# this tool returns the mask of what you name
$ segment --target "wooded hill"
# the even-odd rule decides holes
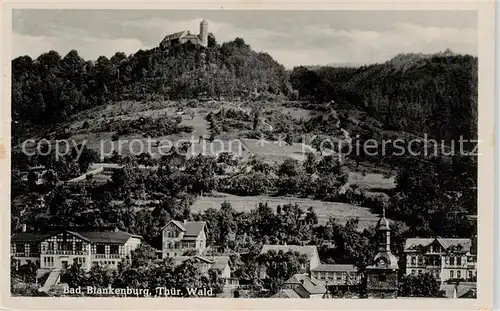
[[[335,101],[337,107],[349,108],[349,106],[364,111],[381,122],[386,130],[403,131],[418,134],[426,133],[433,138],[446,140],[459,139],[461,135],[467,138],[477,138],[477,58],[470,56],[454,55],[448,52],[431,55],[419,54],[402,54],[385,63],[355,68],[342,68],[324,67],[312,69],[297,67],[293,69],[290,79],[293,88],[297,90],[301,99],[319,102]]]
[[[163,50],[159,48],[143,51],[127,56],[123,53],[117,53],[109,59],[101,55],[95,62],[83,60],[74,49],[62,58],[56,51],[46,52],[34,60],[27,56],[19,57],[12,61],[12,114],[14,120],[25,121],[36,123],[55,123],[64,120],[73,113],[114,100],[133,99],[177,99],[205,97],[246,97],[259,94],[288,95],[291,89],[285,68],[274,60],[266,53],[256,53],[240,38],[218,45],[213,37],[209,37],[209,47],[205,48],[188,43]]]
[[[18,57],[12,61],[12,120],[33,124],[54,124],[65,120],[74,113],[112,101],[129,100],[211,98],[275,100],[279,98],[299,99],[319,104],[331,101],[343,109],[354,108],[365,112],[382,123],[383,129],[408,132],[419,135],[427,133],[433,138],[449,140],[458,138],[462,135],[467,138],[477,137],[477,57],[457,55],[447,52],[433,55],[413,54],[400,55],[385,63],[355,68],[318,67],[313,68],[297,67],[288,72],[268,54],[255,52],[240,38],[219,45],[211,34],[207,49],[189,43],[163,50],[159,48],[143,51],[127,56],[123,53],[117,53],[109,59],[101,55],[95,62],[82,59],[74,49],[63,57],[53,51],[43,54],[34,60],[27,56]]]

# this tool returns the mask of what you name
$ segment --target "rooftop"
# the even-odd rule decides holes
[[[294,290],[290,289],[283,289],[277,293],[270,298],[301,298]]]
[[[468,294],[472,291],[476,291],[477,289],[477,284],[474,282],[462,282],[458,284],[442,284],[439,289],[445,291],[445,297],[450,298],[454,298],[455,291],[456,289],[456,297],[459,298]]]
[[[23,232],[14,234],[11,238],[11,242],[40,242],[50,237],[62,232],[66,232],[83,240],[93,243],[114,243],[121,244],[125,243],[132,237],[134,237],[142,239],[142,237],[138,235],[134,235],[120,230],[114,231],[80,231],[60,230],[45,233],[39,232]]]
[[[320,264],[320,265],[313,269],[311,270],[314,272],[339,272],[337,271],[344,272],[356,272],[358,271],[357,267],[351,264]]]
[[[453,252],[459,252],[466,253],[471,251],[472,244],[472,240],[467,238],[442,238],[438,237],[436,238],[412,238],[406,239],[405,244],[404,250],[407,251],[417,250],[420,247],[425,248],[429,246],[435,242],[439,243],[445,250]]]
[[[306,274],[295,274],[284,283],[285,284],[302,284],[302,285],[306,291],[310,294],[322,294],[326,293],[326,289],[324,285],[318,280],[313,277],[310,277]]]

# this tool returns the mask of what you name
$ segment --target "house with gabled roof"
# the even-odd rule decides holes
[[[232,272],[231,261],[229,256],[208,256],[197,255],[193,256],[177,256],[172,258],[175,265],[179,265],[188,260],[193,261],[200,265],[201,271],[205,273],[212,269],[217,271],[219,275],[224,281],[224,286],[231,287],[237,287],[239,284],[239,279],[232,276]]]
[[[18,266],[26,264],[30,262],[39,266],[40,269],[54,270],[55,269],[65,269],[76,261],[80,263],[83,269],[88,270],[95,265],[104,265],[114,268],[136,248],[142,243],[142,237],[116,229],[101,231],[80,231],[59,229],[51,232],[44,233],[36,232],[22,232],[14,234],[11,238],[11,254],[16,261]]]
[[[62,272],[74,263],[80,264],[82,269],[89,270],[94,266],[98,265],[110,268],[117,268],[120,262],[130,256],[131,252],[141,244],[143,237],[122,231],[115,228],[99,231],[84,231],[60,229],[45,233],[35,232],[20,232],[11,236],[11,256],[16,262],[17,267],[27,264],[33,264],[38,267],[37,278],[49,273],[49,275],[40,291],[45,291],[59,283]]]
[[[164,49],[174,45],[183,44],[189,42],[193,44],[202,46],[207,47],[208,41],[208,23],[204,18],[200,23],[200,30],[199,34],[194,34],[187,30],[185,30],[166,35],[160,43],[160,48]]]
[[[206,248],[206,234],[205,232],[206,222],[200,222],[186,221],[182,222],[175,220],[170,220],[162,229],[162,250],[163,258],[181,256],[190,250],[194,250],[198,254],[203,254]]]
[[[327,290],[323,283],[315,278],[306,274],[295,274],[286,281],[284,283],[281,290],[285,293],[283,294],[273,296],[279,298],[287,298],[286,296],[293,298],[303,298],[320,299],[324,298],[327,293]],[[295,292],[294,295],[291,291]]]
[[[477,276],[476,265],[477,259],[474,244],[472,239],[464,238],[446,238],[437,237],[433,238],[410,238],[405,241],[404,251],[406,262],[406,275],[413,275],[425,273],[429,273],[439,280],[443,283],[450,280],[475,281]]]

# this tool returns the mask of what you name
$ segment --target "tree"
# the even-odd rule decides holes
[[[61,281],[65,283],[67,283],[70,288],[75,288],[81,286],[86,286],[87,282],[86,280],[87,278],[81,264],[75,259],[73,263],[61,276]]]
[[[317,158],[315,154],[311,152],[310,151],[307,155],[306,159],[303,164],[303,166],[305,170],[308,174],[312,174],[316,173],[317,169]]]
[[[299,162],[295,159],[288,158],[283,161],[278,170],[278,174],[281,176],[287,176],[289,177],[298,175],[300,171],[300,166]]]
[[[181,289],[181,294],[186,297],[190,296],[193,294],[188,292],[188,289],[209,289],[213,286],[218,290],[220,290],[221,280],[216,273],[204,272],[201,270],[201,266],[196,259],[188,259],[183,262],[179,265],[174,268],[173,272],[175,283],[175,288]]]
[[[266,267],[266,277],[264,280],[264,286],[271,291],[272,294],[277,293],[281,288],[284,282],[294,275],[300,272],[301,265],[305,265],[307,262],[307,255],[291,251],[287,252],[270,250],[266,253],[262,254],[257,257],[257,262],[261,265]]]
[[[73,158],[78,162],[80,168],[80,172],[84,173],[85,172],[87,171],[91,163],[94,163],[99,161],[99,156],[97,152],[91,149],[87,148],[87,146],[79,144],[76,148],[75,147],[72,151]],[[77,150],[81,150],[80,154],[79,155]]]
[[[433,275],[428,273],[416,275],[403,275],[400,279],[398,286],[398,296],[405,297],[428,297],[426,298],[434,297],[432,298],[444,297],[444,291],[440,290],[440,284]]]
[[[155,249],[149,245],[145,243],[143,243],[133,251],[131,253],[131,266],[134,267],[141,267],[149,265],[155,260],[159,257],[157,255]]]

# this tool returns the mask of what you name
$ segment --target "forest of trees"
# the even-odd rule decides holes
[[[462,136],[467,139],[477,139],[477,75],[478,65],[476,57],[443,53],[434,55],[400,55],[385,63],[353,68],[344,68],[322,67],[311,69],[304,67],[293,68],[290,79],[293,88],[298,91],[300,98],[304,100],[313,100],[319,102],[332,101],[336,103],[335,107],[350,107],[364,111],[381,122],[385,129],[413,133],[419,135],[426,133],[436,139],[448,141],[452,139],[458,140]]]
[[[12,61],[12,119],[18,121],[27,121],[37,124],[48,124],[63,121],[76,112],[115,100],[131,99],[139,100],[151,98],[172,99],[195,98],[200,96],[233,98],[255,94],[287,95],[292,91],[285,68],[272,59],[270,55],[253,51],[240,37],[232,41],[218,45],[213,38],[207,49],[187,43],[165,50],[158,48],[138,52],[129,56],[119,52],[109,59],[103,55],[95,61],[87,61],[80,57],[75,49],[63,57],[54,51],[47,52],[34,59],[27,56],[18,57]]]
[[[471,139],[477,138],[477,57],[440,53],[432,55],[406,54],[400,55],[385,63],[353,68],[318,67],[312,68],[300,66],[288,71],[267,53],[253,51],[241,38],[220,44],[210,35],[209,46],[204,48],[188,43],[167,49],[141,50],[129,56],[119,52],[110,58],[102,56],[95,61],[84,61],[74,49],[63,57],[53,50],[33,59],[25,55],[12,60],[12,118],[16,121],[14,133],[22,131],[26,124],[51,124],[63,121],[76,112],[113,101],[122,100],[212,98],[270,98],[278,96],[320,103],[333,101],[336,109],[359,109],[381,123],[384,129],[419,134],[428,133],[432,138],[448,140],[463,137]]]

